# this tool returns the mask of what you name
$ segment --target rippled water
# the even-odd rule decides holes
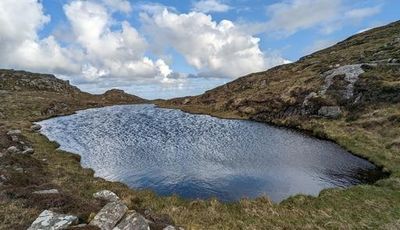
[[[163,195],[177,194],[189,198],[204,198],[215,197],[225,201],[237,200],[243,197],[253,197],[267,195],[275,201],[279,201],[292,195],[300,193],[314,195],[324,188],[339,186],[343,187],[366,182],[368,178],[379,173],[375,166],[367,161],[350,154],[331,142],[315,139],[294,131],[270,126],[265,124],[248,121],[219,119],[203,115],[194,115],[175,110],[157,108],[152,105],[127,105],[80,111],[74,115],[49,119],[39,123],[43,126],[42,131],[50,140],[56,140],[64,150],[81,154],[83,166],[93,168],[98,176],[110,180],[123,182],[134,188],[150,188]]]

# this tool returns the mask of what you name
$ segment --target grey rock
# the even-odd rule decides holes
[[[33,194],[59,194],[59,191],[56,189],[50,189],[48,190],[42,190],[33,192]]]
[[[338,118],[342,113],[342,112],[339,106],[322,106],[318,111],[318,115],[329,118]]]
[[[104,190],[97,192],[93,194],[93,197],[98,199],[105,200],[111,202],[115,201],[119,201],[120,199],[114,192],[107,190]]]
[[[0,112],[0,119],[5,119],[7,117],[3,114],[5,113]]]
[[[7,132],[7,135],[12,136],[18,136],[22,134],[23,133],[19,130],[11,130]]]
[[[174,226],[170,225],[162,229],[165,230],[176,230],[176,228]]]
[[[334,76],[335,77],[341,75],[345,75],[345,81],[348,83],[345,90],[343,95],[344,99],[348,99],[352,98],[354,93],[353,94],[354,85],[358,80],[360,75],[364,73],[364,70],[361,68],[362,64],[356,64],[354,65],[348,65],[342,66],[332,70],[328,71],[324,74],[325,79],[325,83],[322,87],[322,88],[319,94],[324,95],[333,83]]]
[[[34,149],[32,148],[27,148],[21,153],[23,154],[30,155],[34,153]]]
[[[39,216],[31,225],[28,229],[29,230],[51,230],[64,229],[75,223],[77,223],[78,219],[76,216],[60,214],[48,210],[44,210]]]
[[[112,230],[150,230],[148,223],[145,218],[136,212],[132,212],[134,213],[127,214],[125,218],[121,220],[121,222]]]
[[[31,126],[31,130],[34,131],[39,131],[42,127],[42,126],[38,124],[35,124]]]
[[[186,98],[183,102],[184,106],[185,105],[191,102],[192,101],[188,98]]]
[[[12,146],[7,149],[7,153],[12,154],[16,154],[20,153],[20,151],[16,146]]]
[[[119,221],[124,216],[128,209],[127,206],[118,201],[114,202],[111,202],[107,204],[101,209],[90,223],[90,225],[96,226],[103,230],[109,230],[113,229]]]

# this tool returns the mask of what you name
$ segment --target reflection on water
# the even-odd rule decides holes
[[[379,175],[379,171],[371,163],[348,153],[333,143],[309,137],[294,131],[274,127],[250,121],[226,120],[203,115],[194,115],[175,110],[157,108],[152,105],[126,105],[81,111],[74,115],[55,118],[40,122],[43,127],[42,132],[52,140],[59,142],[61,149],[81,154],[83,166],[93,168],[98,176],[110,180],[123,182],[134,188],[150,188],[163,195],[177,194],[189,198],[204,198],[215,197],[225,201],[237,200],[243,197],[253,197],[267,195],[276,202],[298,193],[315,195],[322,189],[330,187],[343,187],[366,182],[371,177],[366,175]]]

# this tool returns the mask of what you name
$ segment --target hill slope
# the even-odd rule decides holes
[[[249,119],[292,127],[310,132],[321,137],[334,140],[349,150],[370,160],[390,171],[396,176],[400,176],[400,22],[395,22],[386,26],[374,29],[351,37],[331,47],[302,58],[295,63],[279,66],[264,72],[255,73],[245,76],[198,96],[175,99],[158,103],[162,106],[178,108],[191,112],[212,114],[217,116]]]

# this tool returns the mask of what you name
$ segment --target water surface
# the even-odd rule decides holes
[[[333,143],[306,136],[298,132],[249,121],[220,119],[204,115],[193,115],[176,110],[156,108],[152,105],[125,105],[80,111],[73,115],[54,118],[40,122],[43,127],[41,132],[50,139],[58,142],[61,149],[82,155],[82,166],[95,169],[96,175],[109,180],[123,182],[134,188],[149,188],[162,195],[178,194],[187,198],[206,198],[215,197],[224,201],[238,200],[243,197],[252,198],[267,194],[273,201],[279,201],[297,193],[316,195],[324,188],[335,187],[344,187],[367,182],[370,177],[379,173],[375,166],[367,161],[352,155]]]

